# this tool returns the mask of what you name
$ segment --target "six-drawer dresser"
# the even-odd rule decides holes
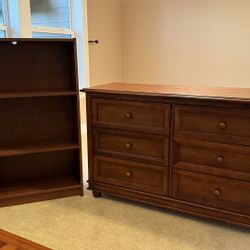
[[[89,174],[89,187],[95,197],[100,197],[102,193],[110,194],[144,202],[191,214],[250,227],[250,89],[224,88],[207,88],[188,86],[112,83],[82,90],[86,92],[87,112]]]

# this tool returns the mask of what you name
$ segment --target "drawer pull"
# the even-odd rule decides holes
[[[131,149],[132,148],[132,144],[130,143],[126,143],[125,146],[127,149]]]
[[[125,114],[125,118],[127,119],[131,119],[132,117],[132,113],[128,112]]]
[[[132,176],[132,172],[131,171],[127,171],[126,174],[127,177],[131,177]]]
[[[219,122],[218,126],[219,126],[220,129],[226,129],[227,128],[227,124],[224,122]]]
[[[218,197],[220,196],[222,192],[221,191],[219,188],[216,188],[214,191],[214,195]]]
[[[217,163],[221,164],[224,163],[224,158],[222,156],[218,156],[217,159]]]

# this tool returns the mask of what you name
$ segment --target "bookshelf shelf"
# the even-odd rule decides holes
[[[0,99],[15,98],[22,98],[41,97],[45,97],[62,96],[76,96],[78,92],[74,91],[70,91],[64,90],[66,91],[56,90],[51,90],[49,91],[12,91],[0,92]]]

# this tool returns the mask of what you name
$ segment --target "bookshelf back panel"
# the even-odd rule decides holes
[[[0,100],[0,147],[7,144],[33,142],[37,143],[40,141],[43,143],[56,141],[63,142],[78,142],[77,113],[77,98],[73,96],[64,97],[49,97],[27,98],[18,98],[14,101],[11,99],[4,99]]]
[[[1,57],[0,64],[0,91],[30,91],[34,90],[38,91],[55,90],[77,90],[75,65],[74,44],[73,40],[69,40],[68,42],[44,41],[23,41],[17,39],[17,43],[15,46],[10,39],[10,41],[0,40],[0,53]]]
[[[23,156],[5,157],[0,158],[0,187],[4,186],[8,183],[27,181],[38,179],[49,178],[61,176],[74,176],[79,180],[79,150],[69,150],[65,151],[53,152],[27,155]]]

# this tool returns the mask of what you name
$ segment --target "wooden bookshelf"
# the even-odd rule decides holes
[[[0,65],[0,206],[10,205],[76,195],[83,195],[81,147],[79,108],[79,94],[76,57],[76,39],[0,39],[0,52],[1,56]]]

